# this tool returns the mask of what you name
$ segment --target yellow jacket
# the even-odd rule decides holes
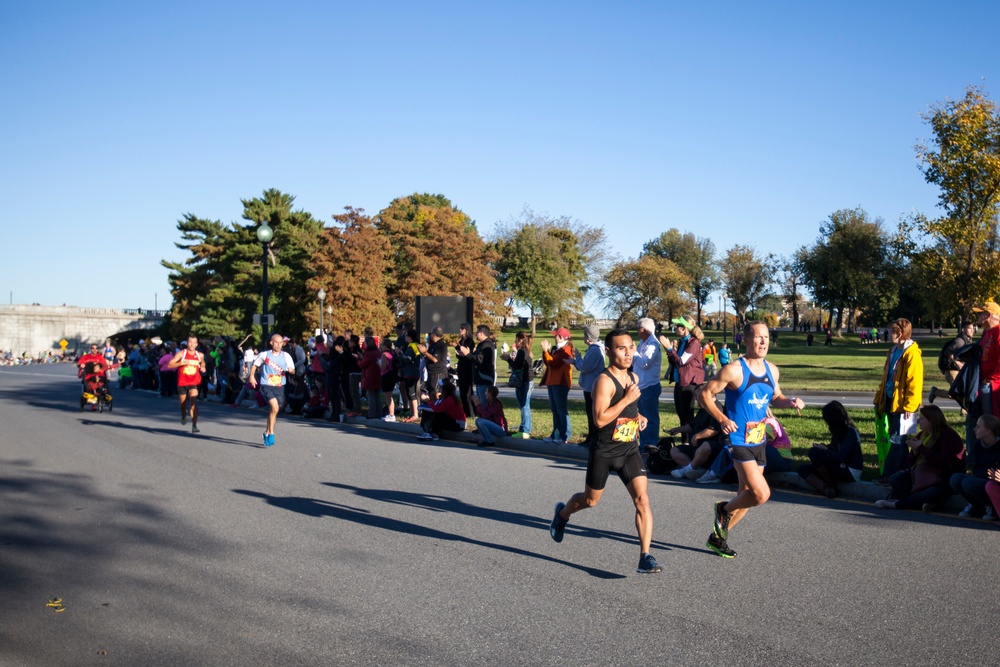
[[[895,368],[893,379],[893,393],[887,402],[885,392],[885,386],[889,369],[889,365],[892,348],[888,351],[881,381],[873,402],[877,410],[883,414],[909,412],[917,412],[922,400],[923,365],[920,347],[914,342],[905,348]]]

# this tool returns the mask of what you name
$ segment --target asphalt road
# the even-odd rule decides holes
[[[990,524],[944,516],[876,511],[872,507],[778,491],[733,531],[730,542],[740,557],[723,561],[703,547],[710,528],[712,501],[728,496],[726,490],[655,479],[650,492],[656,523],[653,551],[666,569],[661,575],[636,575],[638,552],[628,494],[614,478],[599,506],[574,517],[563,543],[555,545],[546,532],[553,505],[584,486],[580,463],[444,443],[428,443],[358,427],[281,420],[275,448],[259,448],[262,414],[205,405],[199,437],[180,425],[175,402],[138,392],[118,392],[113,413],[78,412],[78,386],[68,367],[0,368],[0,665],[608,665],[679,664],[804,665],[984,665],[996,656],[996,561],[1000,532]],[[62,613],[45,604],[52,597],[62,597]]]

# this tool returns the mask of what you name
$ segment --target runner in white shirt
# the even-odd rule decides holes
[[[256,367],[261,369],[260,389],[263,395],[268,402],[270,409],[263,438],[265,448],[275,444],[274,429],[278,413],[284,404],[286,375],[295,375],[295,362],[288,353],[282,351],[284,340],[280,334],[274,334],[270,340],[271,350],[259,354],[254,361],[250,376],[248,381],[253,389],[259,385],[256,376]]]

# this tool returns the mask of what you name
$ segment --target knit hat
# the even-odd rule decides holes
[[[600,337],[600,330],[598,326],[594,325],[589,325],[584,327],[584,337],[585,341],[599,341]]]

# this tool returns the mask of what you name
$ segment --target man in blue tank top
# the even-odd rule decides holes
[[[769,345],[769,331],[765,322],[749,322],[744,328],[743,342],[748,350],[738,363],[730,363],[708,382],[698,396],[698,401],[720,424],[724,434],[728,434],[730,449],[739,484],[737,496],[729,502],[720,501],[715,504],[713,533],[709,537],[706,545],[721,557],[732,558],[737,555],[727,544],[729,530],[740,521],[749,508],[761,505],[770,497],[770,489],[763,475],[766,458],[766,413],[768,406],[801,410],[805,405],[801,399],[784,397],[778,385],[779,373],[777,367],[765,360]],[[713,398],[725,391],[726,414],[721,413]]]
[[[573,495],[567,503],[557,502],[550,526],[550,536],[557,542],[561,542],[570,516],[579,511],[595,506],[601,497],[610,473],[615,472],[629,491],[636,509],[635,521],[640,543],[640,556],[637,572],[641,574],[662,572],[662,568],[650,553],[653,520],[647,492],[647,472],[638,446],[639,433],[647,427],[647,418],[639,413],[638,404],[641,394],[636,376],[629,371],[637,347],[626,329],[615,329],[608,333],[605,340],[606,352],[609,358],[609,367],[598,376],[593,389],[593,418],[597,431],[590,444],[584,492]]]

